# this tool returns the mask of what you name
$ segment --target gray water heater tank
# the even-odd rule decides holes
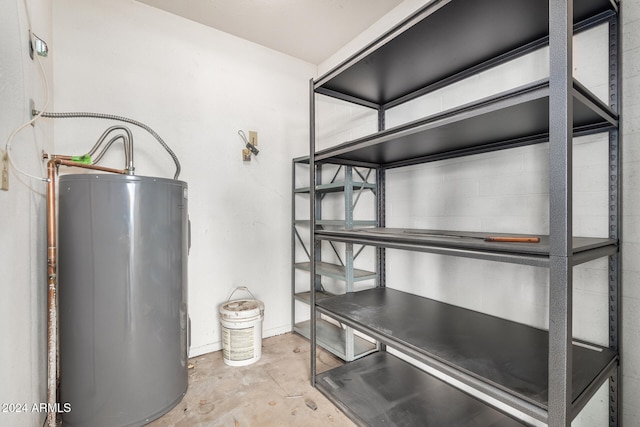
[[[187,303],[188,216],[187,209],[187,184],[181,181],[148,177],[105,174],[63,175],[59,180],[59,305],[60,349],[60,402],[69,404],[70,411],[62,414],[64,427],[112,427],[144,425],[169,411],[182,399],[187,389],[188,320]]]

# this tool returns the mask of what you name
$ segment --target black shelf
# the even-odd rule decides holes
[[[502,427],[523,426],[523,424],[476,399],[452,387],[446,383],[385,352],[378,352],[332,370],[318,375],[316,384],[317,388],[359,424],[369,426],[431,426],[435,427],[454,426]]]
[[[478,72],[473,69],[487,62],[499,62],[501,57],[511,57],[548,44],[549,18],[548,2],[537,0],[485,0],[481,1],[439,0],[419,10],[416,14],[316,81],[315,90],[320,93],[345,95],[359,100],[364,104],[385,105],[463,73]],[[580,23],[588,18],[613,11],[612,1],[606,0],[581,0],[574,2],[574,23]]]
[[[620,190],[619,109],[619,0],[578,0],[560,3],[535,0],[433,0],[326,74],[310,82],[310,187],[319,179],[314,167],[325,163],[376,168],[378,227],[358,230],[324,229],[320,222],[311,227],[311,263],[323,259],[314,252],[322,240],[376,246],[377,288],[314,300],[313,316],[329,317],[380,342],[381,351],[322,374],[316,370],[315,342],[312,342],[311,382],[361,425],[509,426],[521,424],[489,406],[499,404],[551,426],[568,426],[604,383],[609,380],[609,424],[619,425],[619,354],[620,298],[619,209]],[[540,236],[540,243],[494,243],[477,239],[486,235],[513,236],[508,234],[386,228],[385,182],[388,169],[548,142],[550,138],[549,175],[549,217],[552,236]],[[407,250],[548,268],[550,303],[548,317],[550,332],[386,287],[386,248]],[[549,78],[387,129],[385,121],[388,110],[527,54],[549,45]],[[571,216],[572,137],[609,132],[608,238],[572,237]],[[572,267],[582,263],[609,256],[608,297],[609,348],[566,339],[572,335],[571,312]],[[316,95],[324,95],[377,110],[379,132],[320,150],[316,144]],[[608,26],[608,81],[609,98],[603,102],[577,81],[568,81],[573,34],[601,25]],[[453,380],[450,386],[419,369],[421,363]],[[311,218],[321,195],[311,190]],[[408,363],[385,352],[386,346],[407,358]]]
[[[517,243],[487,242],[482,239],[487,236],[495,236],[514,237],[514,234],[498,233],[461,232],[437,230],[393,228],[369,228],[356,230],[317,230],[315,234],[317,239],[345,242],[400,249],[476,258],[538,266],[548,266],[550,249],[548,236],[540,235],[534,236],[540,238],[540,243]],[[615,253],[617,249],[617,241],[607,238],[573,237],[573,261],[575,265]]]
[[[548,387],[548,335],[547,331],[388,288],[377,288],[329,298],[317,302],[318,310],[372,336],[382,338],[388,345],[411,349],[414,357],[422,358],[425,363],[435,360],[543,409],[547,409]],[[590,387],[594,381],[618,356],[610,349],[592,345],[579,345],[573,344],[573,401],[585,393],[595,392],[595,387]]]
[[[431,116],[316,152],[315,157],[316,161],[336,160],[377,164],[387,167],[396,167],[460,155],[464,155],[548,141],[549,123],[549,80],[543,80],[491,97]],[[576,134],[603,132],[617,127],[617,116],[614,112],[578,83],[574,81],[573,94],[574,129]]]

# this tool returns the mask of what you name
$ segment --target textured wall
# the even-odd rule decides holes
[[[0,318],[0,404],[20,404],[0,413],[0,426],[40,425],[45,414],[32,410],[34,405],[45,401],[46,368],[46,244],[44,206],[44,184],[10,171],[8,192],[0,191]],[[39,67],[28,55],[28,28],[23,1],[1,0],[0,5],[0,107],[0,149],[4,150],[7,139],[14,129],[30,119],[29,99],[44,103],[45,97]],[[19,168],[32,175],[43,176],[41,150],[51,148],[52,128],[49,123],[41,122],[34,127],[28,126],[13,139],[13,157]],[[46,0],[29,1],[33,32],[50,44],[50,2]],[[44,70],[51,81],[51,58],[41,60]],[[26,409],[26,413],[17,413],[17,409]]]
[[[53,25],[57,52],[55,64],[55,111],[77,110],[105,112],[131,117],[148,124],[173,148],[183,164],[181,178],[189,183],[189,206],[192,225],[192,244],[189,262],[189,307],[192,324],[192,356],[221,348],[218,308],[233,287],[246,285],[265,305],[264,336],[290,331],[290,159],[306,152],[308,144],[307,80],[317,72],[315,66],[137,2],[65,0],[54,2]],[[67,153],[81,153],[91,145],[108,125],[105,121],[56,121],[56,150]],[[163,149],[143,131],[134,128],[136,174],[166,177],[174,176],[173,162]],[[260,154],[247,164],[242,162],[240,131],[258,130]],[[122,152],[117,148],[105,163],[120,167]]]

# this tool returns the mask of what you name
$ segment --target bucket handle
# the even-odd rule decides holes
[[[255,297],[248,288],[249,287],[244,286],[241,286],[234,288],[229,295],[227,299],[227,302],[229,302],[231,298],[236,291],[241,290],[246,292],[251,295],[251,296],[254,300],[256,299]]]

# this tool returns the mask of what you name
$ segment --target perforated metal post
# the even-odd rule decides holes
[[[296,211],[295,204],[296,206],[296,191],[295,193],[296,185],[296,162],[294,158],[291,165],[292,170],[291,201],[291,224],[292,228],[291,233],[291,245],[290,247],[291,253],[291,320],[292,330],[294,330],[296,321],[295,312],[295,303],[296,305],[295,296],[296,292],[295,279],[295,265],[296,259],[295,255],[296,237],[297,232],[295,223]]]
[[[620,121],[618,129],[609,132],[609,238],[619,241],[622,231],[621,216],[621,203],[620,199],[621,191],[621,142]],[[621,298],[621,257],[619,244],[618,253],[609,257],[608,274],[609,298],[608,302],[609,312],[609,347],[621,354],[620,342],[621,316],[620,302]],[[620,68],[620,13],[609,19],[609,105],[619,116],[621,112],[621,106],[619,101],[621,80],[619,72]],[[619,425],[621,385],[621,364],[609,378],[609,427],[615,427]]]
[[[315,101],[314,84],[313,79],[310,79],[309,86],[310,133],[309,156],[309,182],[310,190],[309,194],[310,204],[309,212],[310,216],[310,242],[309,246],[310,254],[310,310],[311,314],[310,319],[310,355],[311,385],[315,388],[316,378],[316,310],[315,306],[316,302],[316,295],[315,291],[316,279],[316,265],[315,261],[316,257],[315,223],[316,219],[316,195],[315,188],[316,178],[315,155]]]
[[[345,230],[354,230],[354,223],[353,206],[354,202],[353,191],[353,166],[344,166],[344,198],[345,220]],[[345,243],[345,292],[354,292],[354,256],[353,243]],[[351,361],[355,359],[354,350],[354,329],[346,325],[345,330],[345,357],[346,361]]]
[[[386,200],[385,196],[386,180],[386,169],[380,166],[376,170],[376,203],[377,227],[386,227]],[[381,287],[386,287],[386,253],[385,248],[381,247],[376,248],[377,264],[376,275],[377,273],[377,285]],[[381,106],[378,111],[378,131],[384,130],[386,125],[385,121],[386,115],[386,110]]]
[[[573,287],[572,278],[572,171],[573,91],[572,59],[573,13],[573,0],[549,0],[550,89],[549,109],[550,133],[550,263],[549,321],[548,424],[555,427],[571,425],[572,385],[572,293]]]

